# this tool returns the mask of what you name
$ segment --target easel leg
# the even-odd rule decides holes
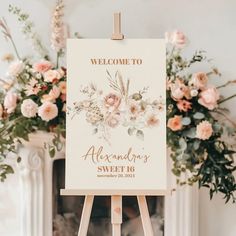
[[[82,213],[80,225],[79,229],[78,236],[87,236],[87,233],[90,219],[92,208],[93,203],[94,199],[94,196],[90,195],[86,196],[85,195],[85,199]]]
[[[154,236],[153,231],[152,225],[151,222],[150,217],[146,200],[146,197],[144,196],[137,196],[140,212],[140,214],[144,231],[144,235],[147,236]]]
[[[122,196],[111,196],[111,214],[112,232],[112,236],[121,236],[121,232],[122,216]]]

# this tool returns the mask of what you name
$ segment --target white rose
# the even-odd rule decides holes
[[[25,99],[27,100],[24,100],[21,106],[21,112],[23,115],[24,116],[28,118],[31,118],[36,116],[38,110],[38,106],[34,101],[30,99]]]
[[[46,102],[44,103],[40,106],[38,110],[38,114],[41,118],[41,119],[45,121],[49,121],[55,118],[58,114],[58,109],[56,105],[50,102]]]
[[[7,75],[12,77],[16,77],[17,76],[21,73],[22,73],[25,67],[25,65],[23,61],[15,61],[17,62],[13,62],[12,65],[11,63],[8,69]]]
[[[187,39],[184,33],[178,30],[176,30],[172,32],[166,32],[165,35],[166,41],[171,44],[178,48],[183,48],[186,44],[187,43]]]
[[[12,113],[12,111],[13,113],[17,105],[17,95],[15,93],[9,92],[8,92],[5,97],[4,102],[4,106],[7,111],[8,114]]]

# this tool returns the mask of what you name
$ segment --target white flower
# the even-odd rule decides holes
[[[15,93],[9,92],[8,92],[5,97],[4,102],[4,106],[7,111],[8,114],[12,113],[12,111],[13,113],[17,105],[17,95]]]
[[[24,116],[28,118],[31,118],[36,116],[38,110],[38,106],[33,100],[29,99],[25,99],[22,104],[21,107],[21,112],[23,115]]]
[[[38,110],[38,114],[41,118],[41,119],[45,121],[49,121],[55,118],[58,114],[58,109],[56,105],[50,102],[46,102],[44,103],[40,106]]]
[[[176,30],[172,32],[166,32],[165,35],[166,41],[171,44],[178,48],[182,48],[186,45],[187,41],[187,39],[183,32],[179,31],[180,30]]]
[[[194,89],[190,91],[190,94],[192,97],[196,97],[198,94],[198,90]]]
[[[17,62],[13,62],[12,65],[11,63],[8,69],[7,75],[12,77],[16,77],[17,76],[21,73],[22,73],[25,67],[25,65],[23,61],[15,61]]]

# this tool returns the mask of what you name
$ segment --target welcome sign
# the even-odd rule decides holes
[[[166,189],[166,121],[165,94],[166,88],[165,41],[161,39],[131,39],[119,41],[104,39],[70,39],[67,46],[68,78],[66,160],[66,189],[73,189],[94,193],[98,191],[108,195],[113,191],[117,191],[123,194],[138,191],[148,194],[148,193]]]

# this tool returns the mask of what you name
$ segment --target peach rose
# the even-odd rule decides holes
[[[49,82],[51,83],[55,80],[59,80],[61,77],[60,73],[56,70],[49,70],[45,72],[44,75],[44,80],[45,82]]]
[[[205,90],[204,90],[199,94],[199,98],[198,100],[199,104],[200,104],[205,107],[209,109],[210,110],[212,110],[217,107],[217,101],[218,101],[220,97],[218,92],[216,88],[209,88]]]
[[[180,100],[177,102],[177,106],[180,111],[182,111],[186,112],[191,109],[192,109],[192,103],[187,101],[188,100]]]
[[[210,123],[207,121],[203,121],[197,125],[196,130],[196,138],[203,140],[205,140],[209,139],[212,135],[213,131],[211,123]]]
[[[49,121],[55,118],[58,114],[58,109],[56,105],[50,102],[46,102],[44,103],[40,106],[38,110],[38,114],[41,118],[41,119],[45,121]]]
[[[168,122],[167,127],[171,129],[173,131],[177,131],[182,129],[182,124],[181,120],[182,122],[182,117],[177,115],[173,116],[175,117],[169,119]]]
[[[120,103],[121,103],[121,99],[118,95],[111,93],[107,95],[104,100],[105,106],[108,108],[115,108],[119,107]]]
[[[205,90],[208,80],[208,79],[207,75],[203,72],[199,72],[194,74],[193,74],[191,79],[189,83],[189,85],[195,88],[203,90],[204,88]]]
[[[189,89],[184,83],[184,82],[179,79],[177,79],[171,86],[171,97],[175,100],[177,101],[183,99],[183,97],[186,97],[188,99],[192,98],[190,97],[190,93]]]
[[[45,60],[34,64],[33,67],[34,71],[41,73],[44,73],[49,70],[53,67],[53,64],[49,61]]]
[[[52,86],[54,87],[50,90],[49,94],[53,99],[57,99],[60,95],[60,89],[56,86]]]
[[[66,81],[61,81],[58,86],[59,86],[59,88],[62,94],[66,94],[67,86]]]
[[[17,103],[17,95],[15,93],[9,92],[8,92],[5,97],[4,102],[4,106],[7,111],[8,114],[12,113],[16,109]]]
[[[182,48],[186,45],[187,41],[187,39],[183,32],[179,31],[180,30],[176,30],[172,32],[166,32],[165,35],[166,41],[171,44],[178,48]]]

